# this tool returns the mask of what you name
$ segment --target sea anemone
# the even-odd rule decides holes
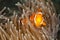
[[[3,12],[6,8],[5,6],[0,12],[0,40],[52,40],[56,39],[57,34],[56,36],[58,29],[59,26],[58,21],[58,16],[57,18],[56,13],[53,3],[50,1],[52,0],[21,0],[22,3],[18,2],[15,4],[18,8],[19,9],[18,13],[16,10],[11,11],[13,10],[9,10],[9,13],[12,13],[12,15],[8,17],[9,16],[5,16],[2,14]],[[24,3],[22,2],[24,1]],[[5,12],[4,14],[6,14]],[[41,13],[41,14],[40,15],[40,13]]]

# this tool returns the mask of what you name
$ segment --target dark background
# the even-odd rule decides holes
[[[52,0],[52,1],[54,4],[56,11],[59,16],[60,12],[60,0]],[[57,32],[57,36],[58,40],[60,40],[60,24],[59,27],[59,31]],[[60,15],[59,18],[60,20]]]
[[[0,10],[4,9],[2,8],[4,7],[8,7],[15,10],[18,10],[16,6],[15,7],[15,3],[19,2],[22,3],[20,0],[0,0]],[[55,7],[57,14],[58,16],[60,13],[60,0],[52,0],[53,3]],[[57,35],[58,40],[60,40],[60,29],[57,34],[58,36]],[[5,15],[9,15],[11,14],[7,14]],[[23,1],[24,3],[24,0]],[[8,12],[7,11],[7,13],[8,13]]]

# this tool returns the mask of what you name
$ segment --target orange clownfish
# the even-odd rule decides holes
[[[37,12],[36,15],[34,12],[30,17],[30,21],[34,23],[33,24],[37,27],[40,27],[41,25],[46,26],[46,23],[44,21],[43,16],[41,12]]]
[[[33,14],[29,17],[32,24],[33,25],[34,25],[38,28],[43,25],[44,26],[46,26],[46,23],[44,21],[43,14],[40,12],[36,12],[38,13],[31,13]],[[22,20],[22,23],[25,25],[28,23],[26,18]]]

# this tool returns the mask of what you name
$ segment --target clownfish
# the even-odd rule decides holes
[[[30,22],[33,24],[31,25],[34,25],[38,28],[43,25],[44,26],[46,26],[46,22],[44,20],[43,15],[40,9],[39,9],[37,13],[34,12],[34,14],[33,12],[31,16],[30,14],[29,20],[30,18]],[[26,18],[22,20],[22,23],[26,25],[28,23]]]
[[[46,26],[46,22],[44,22],[43,16],[41,12],[38,12],[35,14],[36,13],[32,13],[31,17],[30,15],[30,20],[36,27],[40,27],[41,25]]]

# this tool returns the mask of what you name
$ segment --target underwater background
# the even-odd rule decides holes
[[[52,1],[54,4],[56,11],[59,16],[59,17],[60,20],[60,15],[59,15],[60,13],[60,0],[52,0]],[[57,34],[58,36],[57,35],[58,40],[60,40],[60,24],[59,26],[59,30]]]

